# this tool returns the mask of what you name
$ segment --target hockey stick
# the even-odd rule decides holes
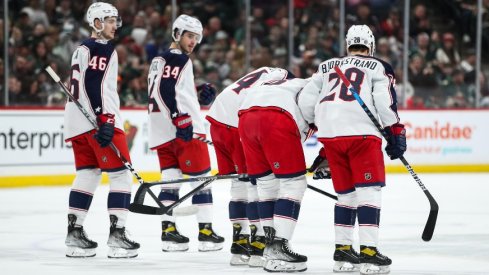
[[[98,130],[98,125],[92,117],[78,101],[70,92],[64,84],[59,77],[49,65],[45,69],[54,81],[59,84],[66,95],[73,102],[74,102],[77,107],[87,119],[94,128]],[[146,183],[144,181],[134,169],[127,159],[123,156],[117,147],[111,142],[109,145],[110,147],[121,161],[125,167],[129,170],[141,185],[143,185]],[[165,207],[159,200],[157,196],[150,190],[147,191],[153,199],[157,203],[159,207]],[[175,214],[178,215],[178,211],[175,211]],[[183,215],[187,215],[184,212]]]
[[[422,234],[422,239],[425,241],[430,241],[433,235],[436,223],[439,207],[436,201],[419,178],[405,158],[402,156],[399,158],[411,175],[412,176],[428,198],[430,205],[430,211],[428,219]],[[335,72],[338,74],[344,84],[350,91],[361,106],[370,119],[382,135],[387,141],[389,140],[387,133],[377,120],[361,98],[356,90],[338,67],[334,67]]]
[[[335,200],[338,200],[337,196],[331,194],[325,191],[311,185],[307,184],[307,187],[314,191],[318,192],[319,193]]]
[[[152,186],[158,185],[178,183],[192,182],[199,181],[205,181],[204,183],[211,182],[216,180],[237,178],[239,175],[217,175],[215,176],[208,176],[192,178],[181,179],[177,179],[165,181],[155,182],[148,182],[141,185],[138,189],[134,197],[133,203],[131,203],[129,209],[131,212],[143,214],[154,215],[159,215],[168,213],[185,200],[192,195],[193,195],[209,184],[202,184],[191,191],[183,197],[176,201],[172,204],[168,206],[158,207],[149,206],[144,204],[144,199],[146,194]],[[175,211],[178,210],[174,215],[181,216],[192,215],[198,212],[198,208],[193,205],[191,206],[183,207],[175,209]]]
[[[208,144],[209,145],[213,146],[213,142],[200,136],[196,134],[194,134],[193,137],[194,138],[198,140]]]
[[[179,205],[184,201],[198,192],[217,179],[217,178],[208,177],[210,178],[186,194],[181,198],[171,204],[167,206],[159,207],[155,207],[142,204],[143,203],[135,202],[131,203],[129,209],[132,212],[143,214],[152,215],[160,215],[167,214],[171,215],[172,210]],[[151,189],[147,188],[140,188],[144,186],[140,186],[136,194],[135,201],[136,201],[136,197],[139,198],[144,198],[145,193]],[[194,205],[187,207],[190,209],[197,209]]]

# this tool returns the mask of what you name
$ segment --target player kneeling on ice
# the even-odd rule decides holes
[[[148,79],[150,137],[149,142],[150,148],[157,151],[162,180],[181,179],[184,173],[190,177],[199,177],[208,175],[210,170],[210,159],[207,144],[193,137],[194,135],[205,137],[204,119],[201,114],[199,104],[206,105],[210,104],[215,96],[215,89],[209,84],[200,85],[197,92],[194,81],[192,61],[189,56],[197,45],[201,42],[203,29],[200,21],[196,18],[186,15],[181,15],[172,23],[172,42],[169,49],[153,59],[149,70]],[[192,196],[192,204],[198,206],[197,220],[198,228],[199,251],[214,251],[222,249],[224,238],[216,234],[212,227],[212,214],[213,198],[210,184]],[[168,215],[162,215],[162,251],[167,252],[185,251],[189,249],[189,238],[181,234],[177,229],[175,217]],[[163,204],[168,205],[178,200],[182,183],[164,184],[158,198]],[[197,187],[201,182],[196,181],[191,183],[192,188]]]
[[[385,186],[385,169],[381,144],[381,134],[343,82],[340,71],[349,79],[359,96],[370,110],[375,110],[374,117],[378,117],[388,133],[388,144],[385,149],[391,160],[401,157],[406,150],[406,139],[404,126],[399,123],[395,86],[395,76],[391,66],[382,60],[373,57],[375,50],[375,38],[367,25],[353,25],[346,34],[347,57],[329,59],[320,64],[317,72],[303,89],[298,102],[305,119],[310,122],[314,121],[318,128],[318,139],[324,144],[324,149],[318,158],[326,156],[329,162],[333,184],[338,196],[334,214],[336,248],[333,257],[335,264],[333,268],[334,272],[345,272],[358,271],[362,274],[382,274],[390,272],[391,259],[379,252],[378,247],[379,239],[378,235],[381,209],[381,188]],[[358,220],[360,251],[358,254],[353,247],[353,237],[356,220]],[[334,69],[339,67],[339,73]]]
[[[67,248],[66,257],[94,257],[96,252],[97,243],[89,239],[84,231],[83,224],[91,203],[94,192],[100,182],[102,170],[107,172],[110,182],[110,190],[107,203],[110,223],[110,231],[107,244],[109,247],[108,258],[129,258],[138,256],[139,243],[129,240],[126,234],[125,226],[131,195],[132,176],[115,152],[110,147],[111,143],[118,149],[125,159],[130,160],[128,148],[124,134],[122,120],[119,113],[119,99],[117,91],[118,60],[117,53],[109,40],[113,39],[117,28],[122,25],[116,7],[106,3],[94,3],[89,7],[86,18],[93,30],[91,38],[84,41],[75,51],[72,56],[71,79],[71,92],[75,98],[88,113],[97,118],[98,128],[97,131],[79,109],[74,102],[68,101],[65,108],[65,126],[67,141],[71,141],[75,159],[76,175],[69,197],[68,226],[68,233],[65,241]]]
[[[261,67],[249,73],[227,87],[217,96],[206,118],[211,123],[210,132],[216,153],[219,175],[240,174],[240,178],[232,180],[231,189],[231,199],[229,203],[229,218],[233,226],[233,242],[231,246],[231,265],[247,265],[251,267],[263,267],[265,260],[263,253],[265,246],[265,240],[263,228],[260,222],[258,207],[258,192],[255,180],[251,181],[248,176],[245,158],[238,130],[238,111],[242,101],[250,89],[272,80],[284,80],[290,75],[287,70],[279,68]]]
[[[309,80],[296,78],[266,82],[261,85],[251,88],[240,106],[238,128],[244,150],[249,177],[257,180],[258,189],[260,221],[264,228],[267,243],[265,248],[264,255],[266,259],[264,270],[271,272],[298,272],[306,270],[307,257],[292,251],[289,242],[293,234],[300,210],[300,206],[307,184],[305,176],[306,166],[302,144],[310,129],[303,117],[295,101],[297,95]]]

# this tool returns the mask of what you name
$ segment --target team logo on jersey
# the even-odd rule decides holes
[[[186,166],[191,166],[191,161],[190,160],[186,160],[185,162]]]
[[[364,176],[365,176],[365,180],[367,180],[367,181],[372,179],[372,174],[370,173],[365,173]]]
[[[275,168],[277,169],[280,168],[280,163],[279,162],[275,162],[273,163],[274,167]]]

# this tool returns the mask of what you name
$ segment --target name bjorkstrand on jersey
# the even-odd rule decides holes
[[[321,69],[323,73],[327,73],[335,67],[337,66],[339,67],[343,65],[352,65],[356,67],[366,68],[374,71],[378,63],[378,61],[374,59],[364,60],[354,57],[347,57],[340,59],[332,60],[328,62],[321,65]]]

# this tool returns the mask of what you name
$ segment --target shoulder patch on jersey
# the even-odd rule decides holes
[[[182,54],[182,51],[178,49],[170,49],[170,52],[174,54]]]

